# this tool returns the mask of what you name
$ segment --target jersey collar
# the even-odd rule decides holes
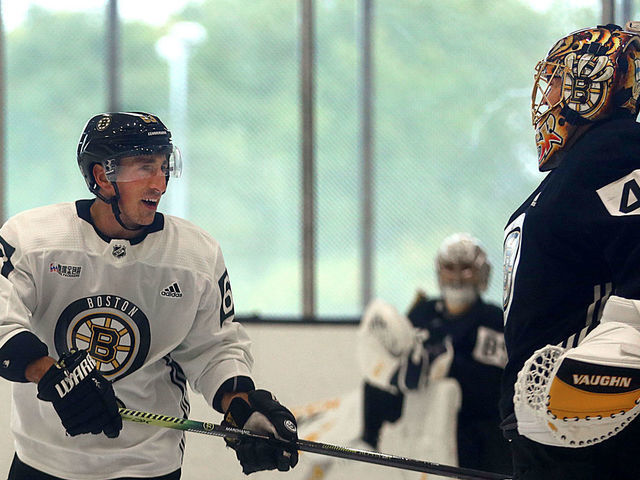
[[[75,203],[78,216],[92,225],[97,235],[106,242],[109,243],[112,239],[101,232],[96,227],[91,216],[90,209],[95,200],[96,199],[84,199],[82,200],[77,200]],[[142,233],[138,236],[129,240],[131,245],[135,245],[142,242],[148,234],[163,230],[164,226],[164,216],[160,213],[156,212],[155,214],[154,221],[144,229]]]

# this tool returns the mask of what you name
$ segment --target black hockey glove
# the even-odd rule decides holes
[[[43,376],[37,386],[39,399],[51,402],[68,434],[72,436],[87,433],[99,434],[103,432],[109,438],[116,438],[122,428],[122,422],[113,388],[110,382],[100,374],[92,357],[88,355],[86,350],[73,351],[63,355]]]
[[[235,450],[238,459],[246,475],[263,470],[274,470],[287,471],[298,463],[298,453],[295,443],[297,439],[297,425],[294,415],[285,407],[279,403],[271,393],[265,390],[253,390],[247,394],[250,404],[241,398],[236,397],[232,400],[221,425],[245,429],[258,433],[266,433],[280,440],[291,442],[291,446],[284,448],[280,445],[263,440],[242,438],[238,439],[225,438],[227,445]]]

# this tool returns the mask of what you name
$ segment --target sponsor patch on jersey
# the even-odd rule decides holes
[[[221,324],[228,318],[234,315],[234,302],[230,284],[229,276],[227,270],[225,269],[224,273],[218,281],[218,283],[222,300],[220,310],[220,320]]]
[[[160,295],[164,297],[177,298],[179,298],[183,296],[183,295],[179,286],[177,282],[174,282],[161,290]]]
[[[82,267],[74,265],[65,265],[53,262],[50,262],[50,273],[56,273],[62,277],[73,278],[79,278],[81,274]]]
[[[597,193],[610,215],[615,216],[640,215],[640,168],[607,185],[597,190]]]

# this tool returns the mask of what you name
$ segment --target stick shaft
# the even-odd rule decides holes
[[[381,453],[304,440],[300,438],[296,443],[296,448],[302,451],[397,468],[467,480],[511,480],[510,476],[501,474],[445,465]],[[128,421],[162,427],[221,437],[244,438],[259,439],[284,445],[289,445],[265,434],[204,422],[129,409],[120,408],[120,414],[123,419]]]

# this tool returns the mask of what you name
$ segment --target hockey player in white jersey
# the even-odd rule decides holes
[[[134,112],[97,114],[86,125],[78,145],[77,162],[90,190],[98,198],[37,208],[14,216],[0,230],[0,375],[13,383],[12,426],[16,451],[8,480],[96,480],[138,478],[174,480],[180,478],[184,447],[184,432],[167,429],[153,429],[133,423],[121,424],[118,405],[173,416],[188,417],[187,383],[218,411],[225,414],[225,424],[266,432],[292,443],[297,438],[295,417],[266,390],[256,390],[251,376],[252,360],[248,335],[234,319],[234,304],[228,275],[218,241],[190,222],[156,212],[170,177],[178,177],[181,170],[180,156],[165,125],[155,115]],[[246,474],[267,469],[288,470],[296,465],[298,456],[295,447],[281,449],[259,441],[229,441]]]

